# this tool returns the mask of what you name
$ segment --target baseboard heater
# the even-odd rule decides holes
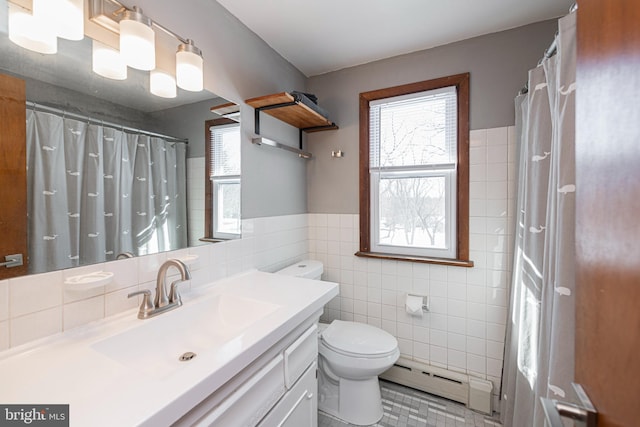
[[[469,376],[469,375],[451,371],[408,359],[400,358],[392,367],[382,374],[380,378],[462,403],[472,409],[487,414],[492,415],[491,396],[493,386],[490,381]]]

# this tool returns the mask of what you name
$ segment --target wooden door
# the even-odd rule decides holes
[[[636,0],[580,0],[578,12],[576,118],[577,141],[576,146],[577,185],[576,204],[576,260],[577,264],[576,307],[576,382],[581,383],[599,412],[598,426],[640,426],[640,29],[640,2]]]
[[[0,279],[23,275],[27,273],[27,191],[26,168],[26,127],[25,82],[20,79],[0,74],[0,263],[5,261],[5,255],[22,254],[24,261],[22,266],[9,268],[0,267]]]

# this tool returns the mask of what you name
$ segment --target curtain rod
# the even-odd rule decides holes
[[[554,38],[552,42],[549,47],[545,50],[542,58],[538,61],[538,66],[542,64],[543,60],[551,57],[556,54],[557,50],[557,43],[558,31],[555,32]],[[525,95],[528,91],[528,81],[523,88],[518,92],[518,95]],[[573,13],[577,11],[578,7],[577,3],[573,3],[569,10],[569,14]]]
[[[68,117],[92,124],[104,126],[130,132],[131,133],[136,133],[152,137],[158,137],[167,140],[168,142],[183,143],[188,144],[188,139],[179,138],[134,128],[96,119],[75,113],[69,112],[57,107],[53,107],[41,104],[31,101],[26,101],[26,105],[34,109],[34,111],[38,109],[41,110],[65,117]]]

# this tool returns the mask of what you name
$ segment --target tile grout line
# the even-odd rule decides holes
[[[452,401],[442,400],[437,397],[393,383],[381,383],[383,418],[371,427],[401,427],[419,425],[424,425],[428,427],[447,427],[452,421],[456,425],[463,425],[467,427],[501,427],[500,423],[467,408],[463,405]],[[319,422],[319,427],[334,427],[353,426],[331,415],[319,411],[319,420],[328,419],[332,422]],[[426,414],[420,411],[425,411],[426,406]]]

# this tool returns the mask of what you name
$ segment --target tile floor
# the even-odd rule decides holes
[[[432,427],[500,427],[501,425],[497,419],[473,411],[458,403],[426,393],[386,381],[380,381],[384,413],[382,419],[373,426],[388,427],[417,427],[421,426]],[[318,413],[318,427],[343,427],[351,425],[322,412]]]

